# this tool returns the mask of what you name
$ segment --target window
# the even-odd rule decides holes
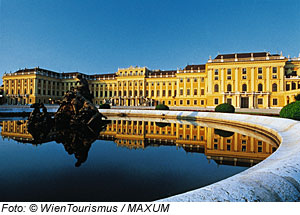
[[[245,79],[243,80],[247,79],[247,76],[242,76],[242,79]]]
[[[190,105],[190,100],[187,100],[187,105]]]
[[[230,98],[227,99],[227,104],[233,105],[232,104],[232,99]]]
[[[231,143],[231,139],[227,139],[226,143],[227,141],[227,143]]]
[[[219,104],[219,102],[218,98],[215,98],[214,100],[214,104],[217,105]]]
[[[247,74],[247,72],[246,68],[242,68],[242,74]]]
[[[187,78],[187,82],[190,82],[190,80],[191,79]]]
[[[171,90],[168,90],[168,96],[170,97],[172,95]]]
[[[190,89],[187,89],[187,94],[189,97],[190,93]]]
[[[242,90],[243,92],[247,92],[247,85],[245,84],[242,85]]]
[[[183,81],[183,79],[180,79],[181,84]]]
[[[258,152],[262,152],[262,147],[258,147]]]
[[[277,67],[273,67],[273,68],[272,72],[275,73],[277,73]]]
[[[183,105],[183,100],[180,100],[180,105]]]
[[[258,141],[258,145],[261,146],[262,145],[262,141]]]
[[[214,92],[219,92],[219,85],[217,83],[214,87]]]
[[[232,86],[233,85],[229,84],[227,86],[227,92],[231,92],[232,90]]]
[[[158,89],[157,92],[157,98],[160,94],[160,91]]]
[[[274,79],[277,79],[277,75],[272,75],[273,80]]]
[[[204,89],[201,89],[201,95],[204,95]]]
[[[227,76],[227,80],[231,80],[231,76]]]
[[[262,75],[260,75],[259,74],[258,79],[262,79]]]
[[[218,76],[216,76],[215,75],[214,80],[218,80]]]
[[[263,86],[260,82],[260,84],[258,84],[258,92],[262,92],[263,90]]]
[[[246,152],[246,146],[242,146],[242,151],[245,152]]]
[[[260,66],[258,69],[258,74],[262,74],[262,68]]]
[[[197,105],[197,100],[194,100],[194,105]]]
[[[218,69],[215,69],[215,70],[214,74],[217,75],[218,75]]]
[[[183,89],[180,89],[180,94],[182,97],[183,93]]]
[[[277,85],[278,84],[274,83],[272,85],[272,92],[277,92]]]
[[[201,100],[201,105],[204,105],[204,100]]]
[[[197,82],[197,78],[194,78],[194,82]]]
[[[231,75],[231,69],[227,69],[227,75]]]
[[[218,144],[214,144],[214,149],[217,150],[218,148]]]
[[[258,98],[258,104],[261,105],[263,104],[263,99],[262,98]]]
[[[194,89],[194,95],[197,95],[197,89]]]
[[[165,94],[165,90],[163,90],[163,95],[161,96],[165,97],[166,95]]]
[[[231,145],[227,145],[227,151],[230,151],[231,149]]]
[[[278,101],[275,97],[273,100],[273,104],[274,106],[278,105]]]

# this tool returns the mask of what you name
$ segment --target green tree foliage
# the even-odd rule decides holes
[[[297,94],[295,97],[296,102],[297,101],[300,101],[300,94]]]
[[[234,106],[231,105],[227,103],[222,103],[224,104],[221,104],[217,106],[216,105],[215,112],[230,113],[234,113],[235,111],[235,110]]]
[[[163,104],[160,104],[156,106],[155,110],[169,110],[169,107],[168,106]]]
[[[105,104],[102,104],[98,107],[101,109],[110,109],[111,108],[109,104],[107,103],[103,103]]]
[[[297,101],[291,103],[283,107],[280,112],[280,117],[285,118],[293,119],[298,120],[300,120],[300,101],[297,100]]]

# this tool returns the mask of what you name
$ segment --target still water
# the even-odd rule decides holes
[[[79,147],[75,144],[57,143],[57,136],[53,135],[48,142],[38,144],[34,143],[32,136],[26,131],[26,121],[22,119],[0,119],[1,127],[0,154],[0,188],[1,192],[0,201],[151,201],[188,191],[211,184],[236,174],[263,160],[276,150],[276,146],[268,143],[260,138],[198,125],[193,122],[156,122],[149,119],[116,119],[112,118],[94,142],[87,144],[83,144]]]

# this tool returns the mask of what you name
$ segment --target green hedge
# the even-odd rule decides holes
[[[295,97],[296,102],[297,101],[300,101],[300,94],[297,94]]]
[[[283,107],[280,112],[280,117],[285,118],[293,119],[298,120],[300,120],[300,101],[297,101],[293,102]]]
[[[155,110],[169,110],[169,107],[163,104],[160,104],[156,106]]]
[[[233,136],[234,132],[222,130],[220,129],[214,129],[214,133],[222,137],[229,137]]]
[[[224,104],[221,104],[217,106],[216,105],[215,112],[230,113],[234,113],[235,111],[235,110],[234,106],[231,105],[226,103],[222,103]]]
[[[110,109],[111,108],[109,104],[107,103],[103,103],[105,104],[100,104],[99,108],[102,109]]]

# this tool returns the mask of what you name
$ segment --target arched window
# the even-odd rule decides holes
[[[247,84],[243,84],[242,87],[242,91],[245,92],[247,91]]]
[[[231,92],[232,90],[232,86],[233,85],[229,84],[227,86],[227,92]]]
[[[214,87],[214,92],[219,92],[219,85],[217,83]]]
[[[277,92],[277,85],[278,84],[274,83],[272,85],[272,92]]]
[[[258,84],[258,91],[261,92],[263,91],[263,85],[262,84]]]

